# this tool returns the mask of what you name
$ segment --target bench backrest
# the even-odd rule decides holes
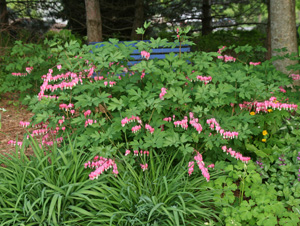
[[[152,49],[150,57],[150,59],[155,59],[153,58],[161,59],[165,59],[167,54],[171,53],[175,53],[175,55],[180,54],[178,53],[190,52],[190,46],[186,45],[178,46],[178,45],[174,47],[176,48],[166,47],[168,48],[164,47]],[[134,58],[132,59],[134,60],[129,61],[129,65],[133,65],[139,63],[143,58],[141,57],[141,53],[139,50],[135,50],[131,53],[130,57]],[[96,45],[96,49],[97,48],[104,46],[105,45],[100,43],[102,42],[91,42],[90,45]],[[126,43],[130,43],[126,46],[134,46],[138,43],[126,42],[127,41],[121,42],[121,41],[118,43],[122,43],[126,45]],[[145,40],[142,42],[150,42],[150,40]]]

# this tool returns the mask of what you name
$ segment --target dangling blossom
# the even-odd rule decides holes
[[[148,60],[149,60],[150,56],[150,53],[146,51],[141,51],[141,55],[143,59],[144,58]]]
[[[218,134],[219,132],[221,136],[223,136],[224,139],[231,138],[229,139],[237,138],[238,136],[238,132],[232,131],[234,132],[228,131],[223,131],[225,130],[221,128],[219,124],[216,120],[215,118],[211,118],[206,121],[209,126],[210,126],[211,130],[216,130]]]
[[[88,119],[85,121],[85,127],[89,126],[87,125],[93,125],[91,124],[98,122],[96,120]]]
[[[130,154],[132,152],[130,150],[126,150],[125,155],[126,156]]]
[[[126,116],[125,118],[121,120],[122,127],[123,127],[128,123],[137,121],[139,124],[143,124],[142,123],[141,119],[137,116],[132,116],[132,117],[128,119]]]
[[[132,129],[131,129],[133,133],[135,133],[139,131],[140,129],[141,131],[141,126],[139,125],[132,127]]]
[[[23,127],[28,127],[30,124],[30,122],[26,122],[20,121],[20,123],[19,124]]]
[[[196,156],[194,156],[194,158],[198,166],[201,171],[203,176],[206,178],[206,179],[208,183],[210,179],[210,175],[207,168],[205,168],[205,162],[204,164],[202,156],[198,151]]]
[[[189,167],[188,172],[189,176],[193,173],[194,169],[194,161],[190,161],[188,165],[188,169]]]
[[[90,115],[91,115],[91,110],[88,110],[84,112],[84,114],[85,118]]]
[[[29,75],[33,69],[33,67],[26,67],[26,70]]]
[[[89,177],[91,181],[92,180],[97,179],[99,176],[100,175],[106,171],[111,168],[113,168],[113,169],[112,173],[116,176],[117,176],[119,172],[118,171],[117,166],[114,160],[102,157],[103,156],[96,156],[94,159],[94,161],[85,163],[84,166],[86,168],[95,168],[96,170],[90,173]]]
[[[293,80],[300,80],[300,75],[298,74],[292,74],[288,77],[292,77]]]
[[[62,65],[57,65],[57,69],[60,71],[62,67]]]
[[[248,163],[249,160],[250,162],[251,158],[249,157],[245,157],[240,153],[235,151],[230,148],[229,149],[225,146],[222,146],[222,148],[223,152],[227,152],[227,154],[231,154],[230,155],[238,160],[240,160],[246,163]]]
[[[146,131],[147,129],[152,135],[154,131],[154,127],[153,129],[149,124],[146,124],[145,127]]]
[[[115,81],[110,81],[109,84],[110,87],[112,87],[117,84],[116,83]]]
[[[162,89],[161,87],[161,92],[159,96],[160,99],[163,100],[164,100],[164,96],[167,92],[166,91],[167,89],[163,87]]]
[[[146,163],[144,164],[140,164],[142,170],[144,171],[148,169],[148,164]]]
[[[256,66],[261,64],[261,62],[249,62],[249,66],[250,65]]]

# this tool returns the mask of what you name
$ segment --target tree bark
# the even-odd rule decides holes
[[[286,54],[286,52],[281,52],[279,53],[273,50],[277,49],[281,49],[286,47],[288,53],[298,53],[298,48],[296,34],[296,25],[295,4],[295,0],[270,0],[270,9],[271,31],[271,48],[272,56],[281,55]],[[288,73],[286,66],[297,63],[298,62],[287,59],[273,62],[277,69],[285,73]]]
[[[8,26],[8,16],[7,5],[6,0],[0,0],[0,29],[3,29]]]
[[[87,30],[88,42],[100,42],[103,40],[102,37],[102,25],[100,9],[100,5],[99,0],[85,0],[86,14],[86,20]]]
[[[211,33],[213,29],[212,30],[212,25],[211,8],[211,0],[203,0],[202,15],[202,35],[207,35]]]
[[[131,34],[131,40],[139,40],[143,37],[142,36],[137,34],[136,31],[136,29],[143,26],[144,20],[144,5],[143,0],[136,0],[135,3],[135,15],[133,24]]]
[[[270,11],[270,0],[267,0],[268,17],[267,26],[267,36],[266,45],[267,49],[266,56],[266,60],[270,60],[271,58],[271,54],[272,56],[271,51],[272,53],[271,46],[271,28]]]

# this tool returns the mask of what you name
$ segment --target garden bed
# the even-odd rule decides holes
[[[0,100],[0,108],[4,108],[6,111],[0,111],[1,117],[0,141],[0,153],[10,152],[8,151],[14,150],[14,146],[8,145],[8,140],[15,140],[17,136],[21,140],[23,140],[23,137],[26,132],[25,128],[21,127],[19,124],[20,121],[28,121],[34,114],[28,111],[26,106],[20,104],[16,97],[15,99],[15,94],[7,93],[3,94]]]

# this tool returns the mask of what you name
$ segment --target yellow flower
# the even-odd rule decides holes
[[[264,135],[262,136],[266,136],[268,134],[267,130],[263,130],[262,134]]]
[[[266,142],[266,139],[262,139],[262,142]]]
[[[273,111],[272,109],[268,109],[268,111],[269,113]]]
[[[255,115],[255,112],[250,112],[250,115]]]

